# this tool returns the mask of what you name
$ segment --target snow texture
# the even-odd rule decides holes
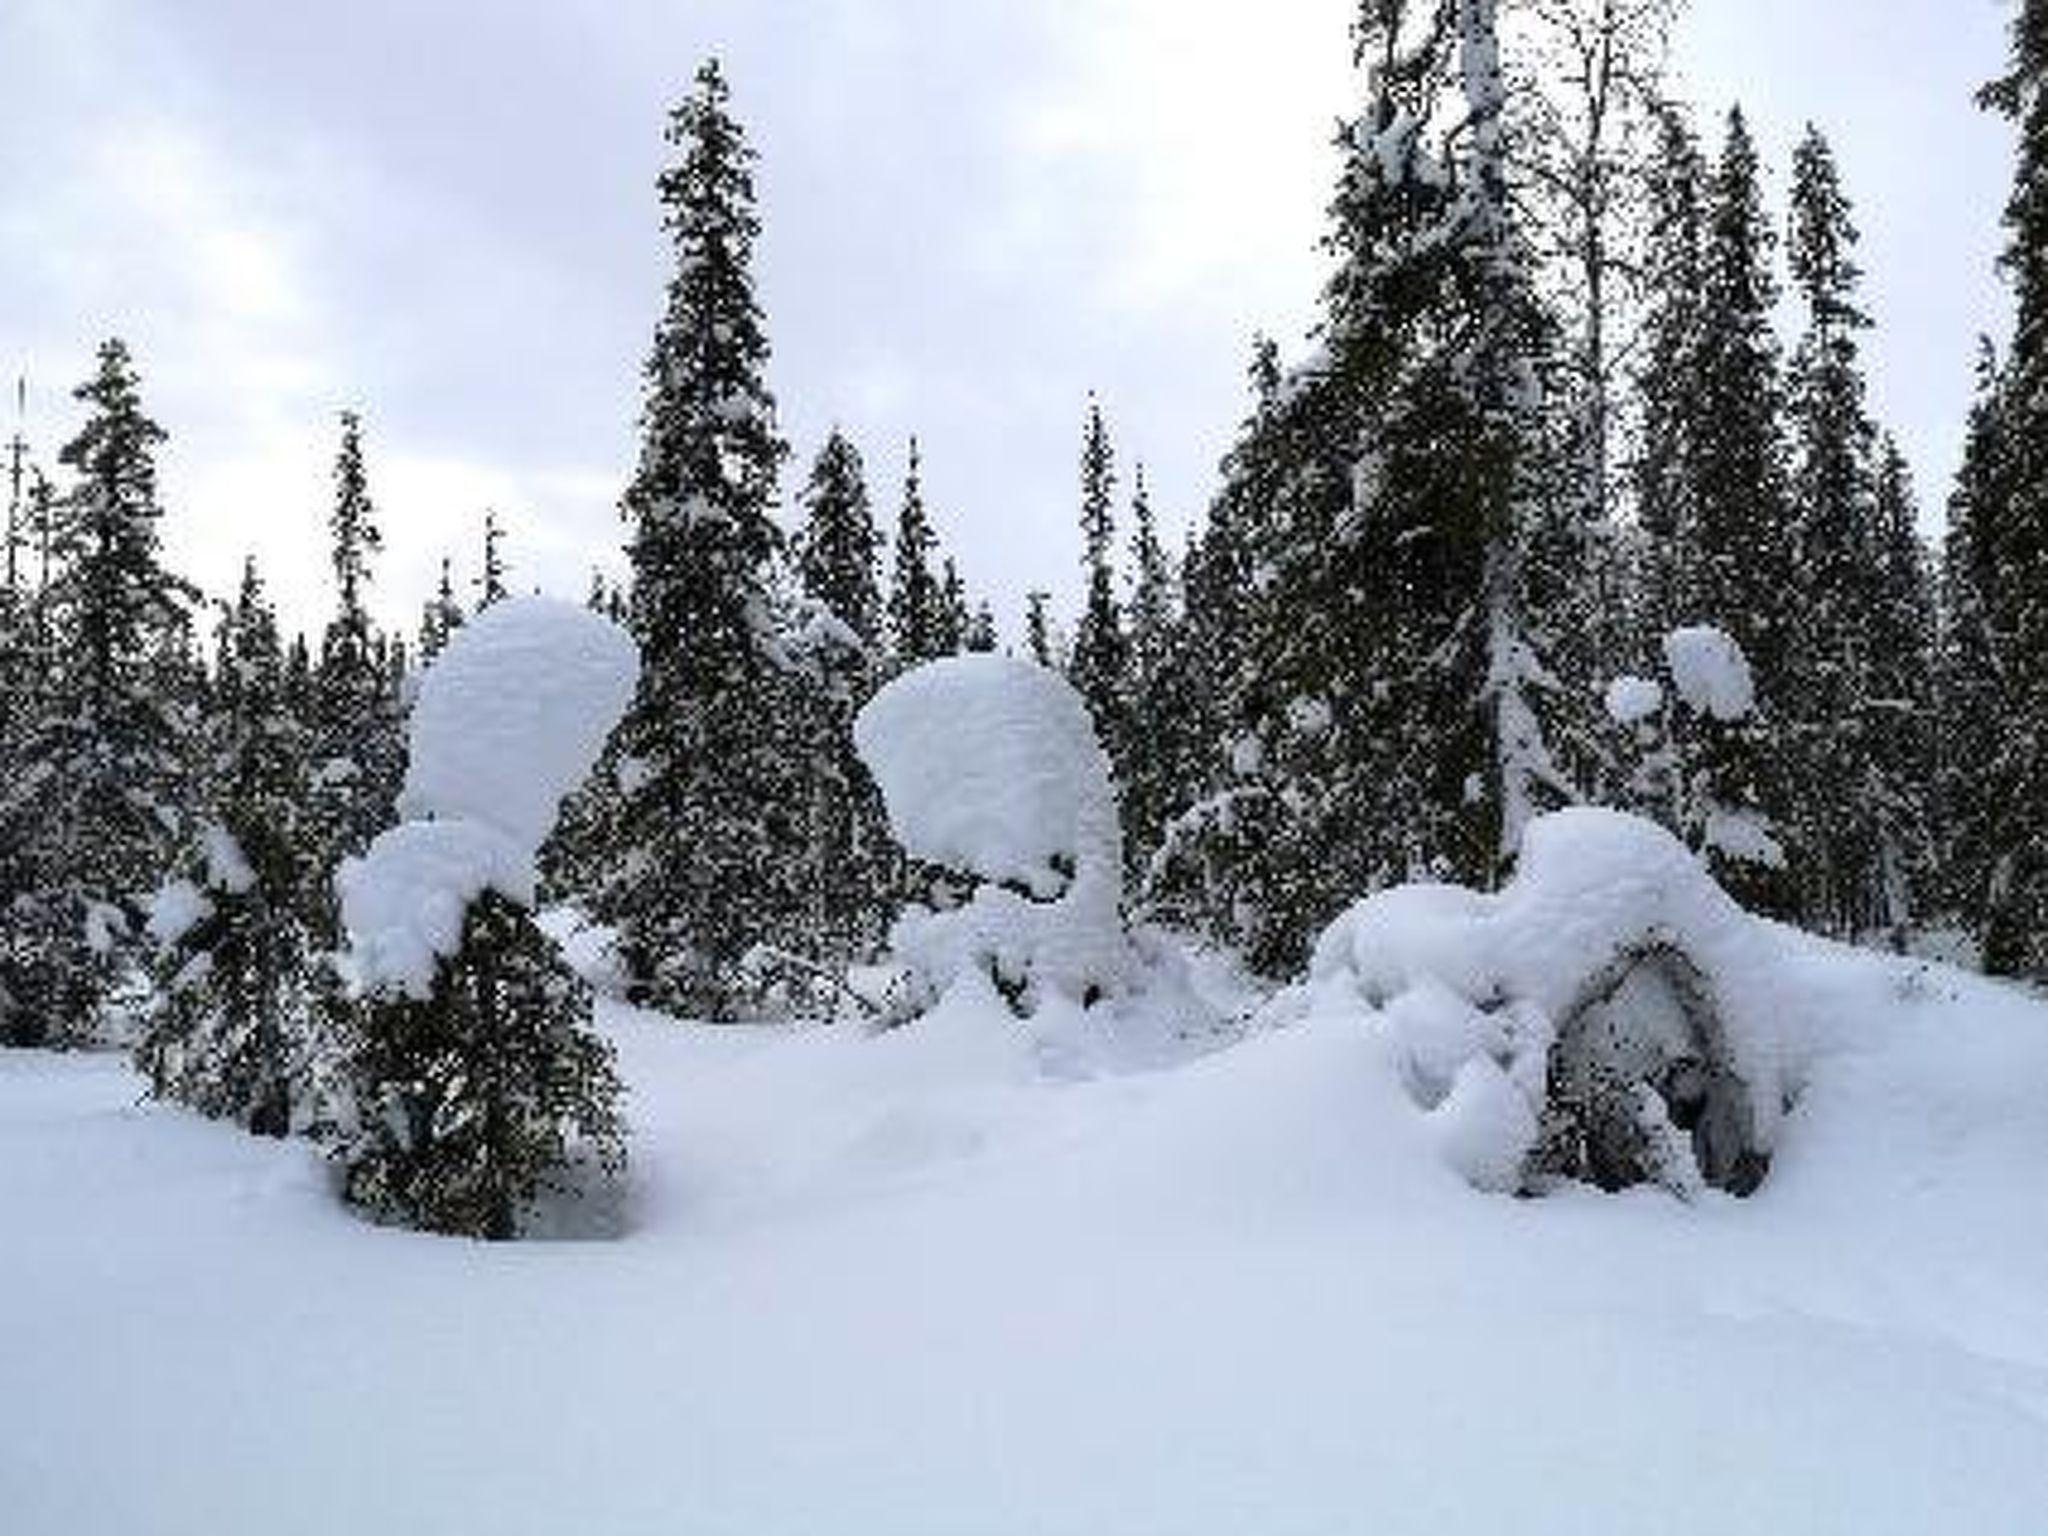
[[[533,902],[536,856],[557,819],[561,802],[588,774],[637,685],[637,651],[622,629],[581,606],[541,597],[519,597],[495,603],[457,630],[424,676],[409,726],[409,767],[399,810],[409,819],[379,836],[361,858],[345,862],[337,876],[355,981],[364,990],[395,988],[419,998],[430,993],[437,959],[456,952],[468,904],[488,888],[524,905]]]
[[[1745,1094],[1750,1123],[1737,1128],[1746,1144],[1769,1154],[1789,1085],[1785,1041],[1801,1039],[1809,1020],[1797,986],[1775,962],[1769,926],[1742,912],[1683,845],[1656,825],[1612,811],[1572,808],[1529,823],[1514,879],[1496,894],[1432,885],[1404,886],[1367,898],[1333,923],[1316,943],[1309,979],[1271,1005],[1271,1023],[1328,1015],[1360,1020],[1392,1046],[1409,1097],[1439,1124],[1439,1147],[1449,1163],[1482,1189],[1510,1189],[1535,1149],[1559,1029],[1583,1009],[1599,983],[1638,954],[1673,951],[1705,978],[1722,1038],[1715,1042]]]
[[[1145,1070],[1047,1074],[1035,1020],[1011,1020],[986,986],[901,1030],[698,1026],[601,1003],[599,1025],[618,1045],[635,1156],[624,1234],[612,1240],[478,1245],[365,1227],[338,1211],[317,1149],[249,1136],[141,1096],[120,1055],[0,1051],[0,1318],[0,1524],[10,1536],[228,1536],[288,1524],[294,1536],[394,1533],[987,1536],[1716,1535],[2039,1536],[2048,1504],[2048,1223],[2041,1220],[2041,1149],[2048,1144],[2048,1009],[2016,988],[1753,924],[1757,961],[1821,1024],[1770,1181],[1748,1202],[1575,1193],[1532,1203],[1473,1194],[1516,1092],[1475,1064],[1434,1116],[1416,1112],[1385,1030],[1359,1027],[1357,1005]]]
[[[1662,709],[1664,702],[1663,688],[1655,681],[1631,675],[1614,678],[1608,685],[1604,697],[1605,710],[1611,720],[1622,726],[1632,726],[1652,718]]]
[[[1738,643],[1724,631],[1713,626],[1702,625],[1679,628],[1666,635],[1662,646],[1678,697],[1692,710],[1723,722],[1739,720],[1749,715],[1755,707],[1754,685],[1749,664]]]
[[[515,597],[493,604],[461,627],[425,673],[409,724],[409,763],[399,814],[409,819],[466,818],[496,828],[516,845],[535,850],[548,838],[563,799],[584,781],[612,728],[631,700],[638,673],[637,650],[622,629],[579,605],[541,597]]]
[[[174,945],[196,926],[211,916],[214,910],[212,903],[192,881],[180,878],[169,881],[153,895],[146,918],[146,932],[158,945]]]
[[[963,906],[941,911],[907,910],[892,930],[891,947],[939,993],[967,970],[990,971],[1037,994],[1048,985],[1077,1000],[1118,986],[1129,957],[1121,920],[1121,843],[1117,807],[1107,759],[1095,738],[1085,703],[1060,675],[1026,661],[997,655],[962,655],[929,662],[889,682],[861,711],[852,727],[857,750],[882,792],[894,835],[914,858],[970,874],[982,882]]]

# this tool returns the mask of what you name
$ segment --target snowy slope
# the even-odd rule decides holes
[[[1086,1071],[1065,1019],[1027,1029],[971,995],[894,1035],[689,1027],[616,1008],[606,1017],[633,1089],[635,1180],[626,1238],[487,1246],[364,1227],[334,1206],[314,1156],[151,1105],[117,1058],[0,1053],[0,1529],[12,1536],[234,1536],[243,1532],[746,1533],[1162,1533],[1652,1532],[2037,1533],[2048,1527],[2048,1008],[1961,974],[1840,950],[1772,929],[1781,958],[1839,1033],[1780,1132],[1772,1178],[1753,1200],[1575,1193],[1529,1202],[1475,1192],[1437,1156],[1381,1039],[1334,1019],[1310,1020],[1151,1072]]]

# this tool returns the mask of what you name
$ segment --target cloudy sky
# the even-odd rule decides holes
[[[515,582],[580,594],[594,562],[616,562],[616,497],[631,459],[640,366],[658,309],[665,261],[652,194],[663,117],[706,50],[721,52],[761,164],[760,290],[776,351],[772,378],[800,467],[834,421],[863,445],[880,510],[892,509],[909,433],[922,437],[930,501],[971,582],[1011,625],[1029,587],[1075,592],[1074,459],[1087,391],[1100,393],[1125,460],[1143,458],[1168,522],[1183,525],[1203,503],[1243,406],[1243,367],[1254,330],[1296,345],[1312,317],[1334,121],[1356,98],[1345,36],[1352,0],[433,0],[365,0],[319,9],[283,0],[5,0],[0,9],[0,368],[29,379],[29,435],[48,455],[74,420],[68,396],[104,334],[128,337],[170,442],[163,462],[169,539],[183,568],[218,591],[254,549],[296,618],[316,623],[326,606],[323,521],[337,409],[361,409],[389,548],[379,580],[386,615],[408,626],[444,552],[467,573],[486,505],[509,525]],[[1952,471],[1976,333],[2002,325],[1994,261],[2009,139],[1968,100],[2003,57],[2001,0],[1695,0],[1677,56],[1685,92],[1714,115],[1739,96],[1752,113],[1782,195],[1791,140],[1809,117],[1832,135],[1866,235],[1877,406],[1912,454],[1932,504]]]

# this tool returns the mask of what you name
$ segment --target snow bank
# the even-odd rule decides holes
[[[1772,1148],[1788,1089],[1783,1043],[1809,1028],[1796,981],[1785,973],[1769,926],[1748,916],[1713,882],[1695,856],[1661,827],[1615,812],[1575,808],[1538,819],[1527,829],[1515,878],[1496,895],[1428,885],[1395,888],[1361,902],[1331,925],[1316,945],[1308,981],[1273,1005],[1276,1023],[1311,1015],[1360,1015],[1393,1045],[1410,1098],[1433,1121],[1444,1157],[1481,1188],[1525,1186],[1539,1163],[1539,1138],[1556,1118],[1558,1089],[1620,1073],[1625,1095],[1665,1070],[1676,1116],[1696,1119],[1695,1144],[1712,1182],[1742,1185]],[[1697,1181],[1674,1165],[1664,1181],[1685,1189]],[[1645,1100],[1646,1135],[1668,1137]]]
[[[494,827],[519,846],[537,850],[553,828],[562,800],[582,783],[633,694],[639,663],[633,642],[618,626],[575,604],[539,597],[517,597],[491,605],[460,628],[424,675],[409,725],[409,766],[399,809],[405,819],[466,818]]]
[[[530,906],[535,888],[535,860],[559,813],[560,803],[585,779],[637,685],[637,651],[619,626],[584,608],[552,599],[525,596],[497,602],[457,630],[423,678],[409,726],[409,768],[399,810],[409,819],[380,835],[360,859],[346,861],[336,876],[357,984],[367,990],[394,988],[420,998],[430,992],[437,960],[458,948],[467,906],[487,888]]]
[[[891,947],[939,993],[968,969],[988,972],[1033,994],[1048,986],[1079,1000],[1116,987],[1125,973],[1129,954],[1120,918],[1122,842],[1109,768],[1080,697],[1059,675],[1026,661],[994,655],[963,655],[928,663],[888,683],[860,712],[853,726],[856,748],[882,792],[893,831],[913,858],[965,872],[982,882],[964,905],[938,912],[912,908],[894,926]]]

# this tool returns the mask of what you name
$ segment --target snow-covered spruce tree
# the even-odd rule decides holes
[[[1636,653],[1646,658],[1654,654],[1663,635],[1685,619],[1681,566],[1697,527],[1698,458],[1706,430],[1695,388],[1702,332],[1706,166],[1693,131],[1679,109],[1668,105],[1659,114],[1658,148],[1650,170],[1645,310],[1633,383],[1637,406],[1636,436],[1629,477],[1635,513],[1632,600]]]
[[[773,600],[773,567],[784,541],[770,514],[783,445],[765,375],[769,348],[750,270],[759,224],[754,208],[753,155],[729,109],[729,88],[715,59],[699,68],[693,92],[672,114],[667,138],[680,154],[657,183],[676,262],[645,376],[640,459],[622,506],[630,524],[631,626],[645,659],[635,704],[624,722],[617,844],[599,909],[621,929],[619,948],[636,998],[698,1013],[728,1013],[741,1003],[740,963],[751,946],[785,939],[802,912],[803,816],[785,731],[788,686]]]
[[[938,542],[923,500],[919,444],[913,436],[909,444],[908,465],[892,543],[891,579],[887,596],[888,634],[892,667],[899,671],[951,652],[944,642],[944,591],[933,564]]]
[[[1141,463],[1134,471],[1131,538],[1132,584],[1127,610],[1128,674],[1123,705],[1126,721],[1119,795],[1124,820],[1126,859],[1131,877],[1139,876],[1157,849],[1189,767],[1190,679],[1176,641],[1177,612],[1173,570],[1158,533]]]
[[[1779,292],[1771,261],[1774,236],[1763,212],[1756,151],[1739,107],[1729,114],[1726,142],[1708,187],[1697,347],[1693,362],[1690,491],[1683,501],[1690,523],[1677,530],[1676,597],[1685,623],[1715,625],[1733,635],[1753,672],[1760,702],[1740,736],[1729,739],[1722,768],[1733,784],[1728,796],[1782,817],[1786,808],[1785,743],[1773,703],[1789,685],[1798,637],[1799,583],[1783,443],[1781,370],[1771,316]],[[1731,854],[1715,863],[1716,878],[1750,909],[1785,916],[1796,911],[1796,888],[1781,858],[1760,860]]]
[[[1976,563],[1996,661],[2001,751],[1992,775],[1993,857],[1981,927],[1985,966],[1995,973],[2048,979],[2048,0],[2023,0],[2013,18],[2010,68],[1984,91],[1982,100],[2012,121],[2018,130],[2018,162],[2004,220],[2008,239],[2001,261],[2014,291],[2017,312],[1999,412],[1999,493],[1973,509],[1973,536],[1985,553]]]
[[[805,845],[809,867],[802,883],[808,907],[805,922],[808,954],[841,965],[870,953],[879,943],[894,905],[898,866],[880,797],[852,745],[853,717],[882,678],[883,618],[878,569],[880,539],[870,508],[861,458],[854,446],[835,428],[820,451],[800,500],[805,519],[795,538],[795,562],[807,619],[799,631],[805,670],[803,745],[808,806]]]
[[[1026,594],[1026,655],[1040,666],[1056,669],[1059,665],[1052,637],[1048,607],[1051,593],[1041,589],[1034,589]]]
[[[1938,729],[1933,780],[1939,843],[1940,894],[1946,913],[1981,940],[1997,858],[2000,817],[1996,775],[2004,734],[2004,691],[1987,594],[1995,585],[1995,557],[1987,534],[2000,525],[2005,488],[2002,372],[1987,340],[1980,356],[1976,398],[1970,412],[1961,467],[1949,497],[1941,563],[1937,669]]]
[[[423,604],[418,642],[421,665],[430,665],[444,647],[452,634],[468,617],[454,593],[450,561],[445,555],[441,561],[439,579],[435,593]]]
[[[1874,608],[1869,617],[1871,673],[1864,711],[1870,723],[1885,906],[1886,937],[1895,945],[1904,943],[1906,925],[1924,922],[1940,905],[1936,815],[1939,709],[1936,693],[1937,605],[1929,553],[1918,532],[1918,509],[1908,464],[1888,436],[1880,441],[1874,490],[1876,579]]]
[[[1857,337],[1873,323],[1860,305],[1860,273],[1853,256],[1858,233],[1826,138],[1809,125],[1794,153],[1788,244],[1789,267],[1806,322],[1792,362],[1787,408],[1793,450],[1791,502],[1802,593],[1781,690],[1781,741],[1787,760],[1789,826],[1799,913],[1809,923],[1846,937],[1902,922],[1889,872],[1899,867],[1900,851],[1886,848],[1881,809],[1886,798],[1877,759],[1874,621],[1880,603],[1881,553],[1876,526],[1874,463],[1876,430],[1868,412]]]
[[[949,554],[944,560],[939,586],[940,595],[937,640],[941,653],[947,655],[956,654],[965,649],[972,617],[964,579],[954,558]]]
[[[91,1036],[113,991],[139,961],[141,903],[162,881],[186,794],[184,744],[193,724],[183,701],[167,692],[167,658],[184,647],[190,588],[161,564],[154,454],[165,433],[143,413],[137,376],[124,343],[111,339],[100,348],[96,376],[76,391],[90,415],[59,458],[77,479],[48,509],[50,562],[39,610],[46,629],[42,687],[20,735],[20,771],[0,788],[0,847],[8,848],[10,899],[0,917],[0,1035],[15,1044],[68,1043]]]
[[[1084,596],[1068,676],[1089,707],[1098,738],[1109,754],[1118,782],[1122,783],[1130,655],[1121,604],[1117,600],[1113,561],[1115,472],[1113,450],[1099,403],[1090,396],[1080,460],[1080,523],[1083,544]]]
[[[477,606],[479,610],[505,598],[508,594],[505,578],[506,564],[502,553],[503,529],[493,510],[487,510],[484,519],[477,586]]]
[[[337,607],[322,636],[313,677],[309,828],[318,875],[306,885],[308,925],[322,946],[331,946],[339,936],[330,876],[344,858],[359,852],[390,819],[403,772],[402,712],[393,652],[371,618],[367,604],[372,558],[383,545],[369,492],[358,415],[344,411],[333,474],[334,498],[329,515],[330,555],[337,588]]]
[[[236,1121],[257,1134],[281,1136],[306,1119],[309,959],[300,888],[313,876],[301,826],[305,791],[304,730],[287,710],[283,649],[252,560],[224,623],[216,662],[215,695],[205,731],[206,791],[197,829],[180,861],[182,873],[158,894],[149,928],[158,944],[159,999],[136,1048],[137,1062],[158,1097],[174,1098],[208,1115]]]
[[[534,861],[564,795],[582,779],[633,692],[635,659],[628,637],[609,621],[569,604],[519,597],[495,604],[462,628],[422,680],[410,728],[410,761],[400,808],[411,818],[382,834],[337,876],[350,945],[345,964],[361,996],[341,1029],[330,1115],[322,1127],[350,1202],[378,1217],[432,1230],[499,1240],[519,1235],[537,1194],[574,1187],[579,1164],[617,1172],[625,1154],[612,1049],[590,1029],[591,995],[533,919]]]

